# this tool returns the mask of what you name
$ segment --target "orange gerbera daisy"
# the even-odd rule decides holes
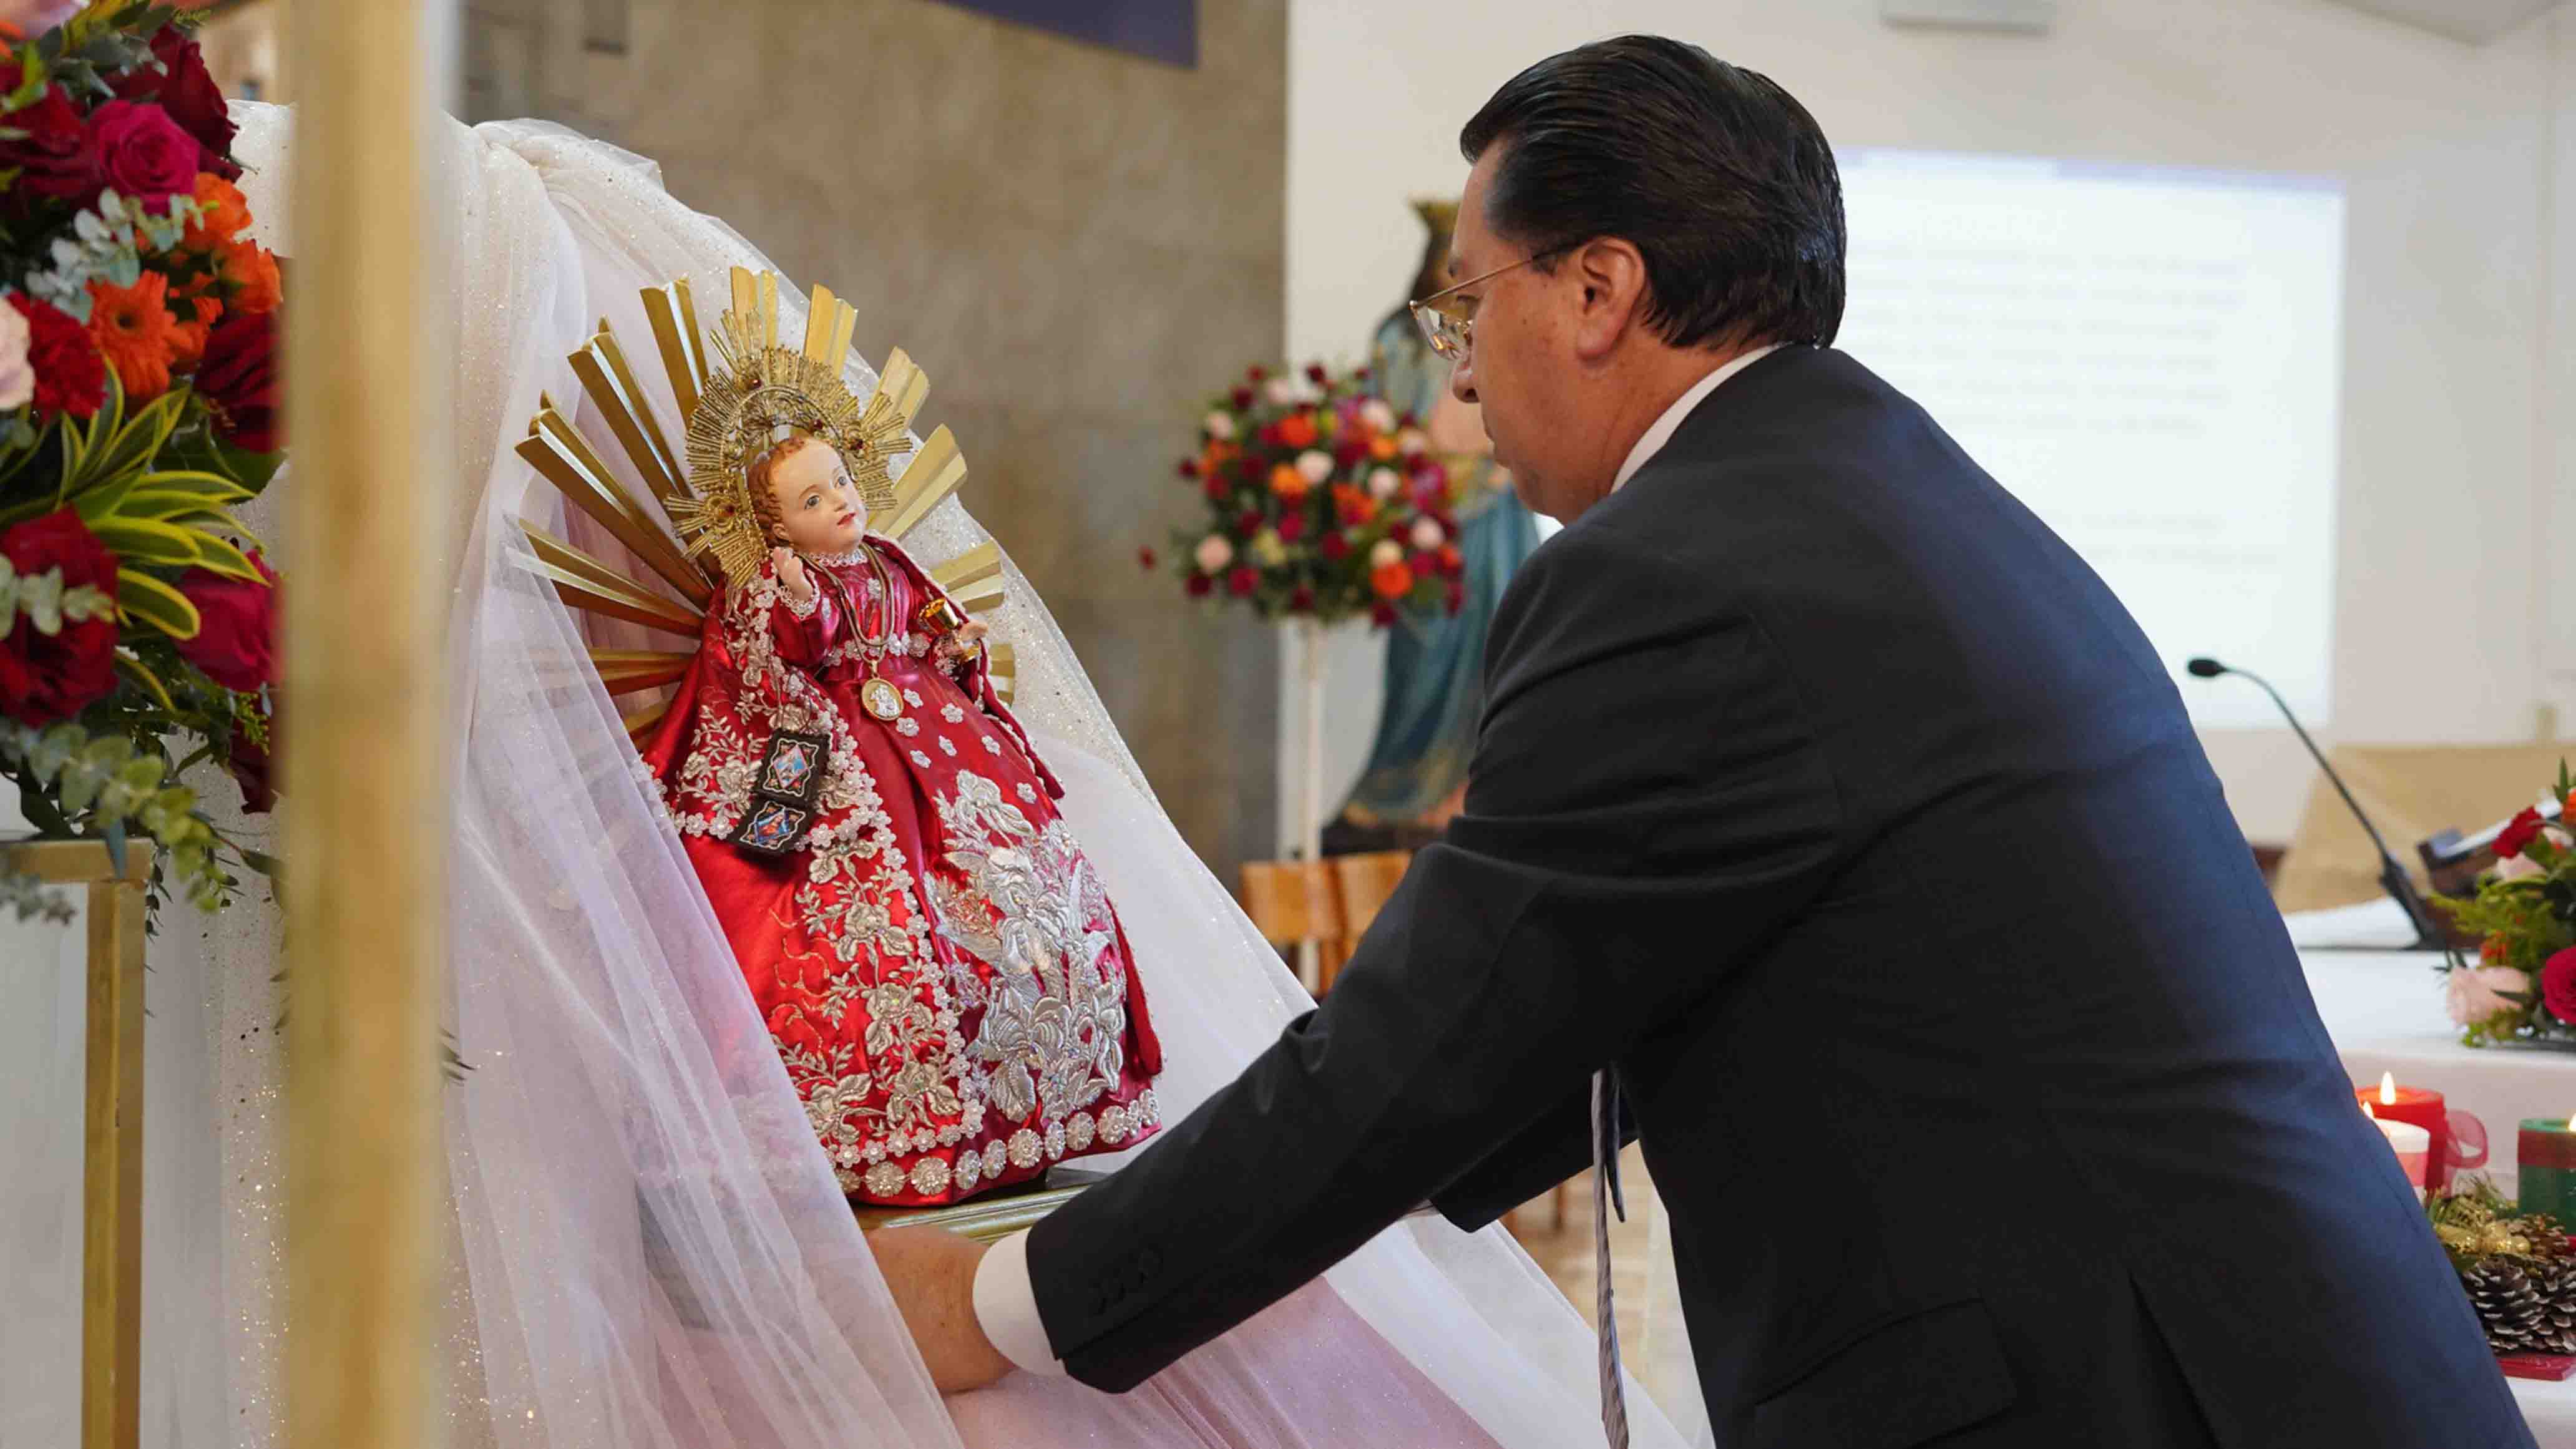
[[[170,366],[182,344],[177,321],[166,307],[167,277],[146,269],[133,286],[121,287],[101,281],[91,282],[92,308],[89,330],[102,355],[116,373],[128,399],[139,401],[160,395],[170,387]]]
[[[182,364],[194,364],[201,359],[214,322],[221,314],[222,304],[210,296],[199,295],[175,300],[174,304],[185,314],[185,320],[178,320],[174,330],[178,340],[173,359]]]
[[[252,220],[245,199],[235,185],[212,173],[200,173],[196,179],[194,199],[203,210],[203,219],[187,225],[182,244],[184,250],[211,251],[235,238]]]
[[[223,244],[218,252],[218,273],[222,280],[237,289],[231,300],[232,310],[247,315],[255,315],[275,310],[281,302],[282,285],[278,264],[273,254],[253,243],[234,241]]]

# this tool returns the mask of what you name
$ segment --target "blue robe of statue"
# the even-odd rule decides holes
[[[1456,542],[1463,555],[1464,602],[1455,616],[1408,617],[1389,630],[1381,719],[1367,765],[1341,813],[1345,819],[1362,826],[1405,824],[1421,818],[1447,799],[1465,781],[1483,701],[1483,660],[1490,620],[1511,576],[1538,543],[1534,517],[1515,497],[1488,456],[1445,456],[1459,497]],[[1371,389],[1397,410],[1427,420],[1447,383],[1451,366],[1430,351],[1407,312],[1399,311],[1380,324],[1371,349]]]

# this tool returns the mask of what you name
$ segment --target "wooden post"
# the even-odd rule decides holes
[[[288,378],[290,585],[282,753],[288,887],[285,1410],[289,1449],[421,1449],[435,1442],[433,1350],[438,1260],[434,1205],[444,1179],[438,1127],[436,1032],[445,848],[441,539],[449,422],[421,299],[444,297],[447,260],[429,245],[426,149],[438,68],[421,0],[304,0],[289,12],[291,64],[297,79]]]
[[[81,1449],[135,1449],[139,1435],[139,1377],[145,898],[152,855],[144,844],[127,849],[121,871],[102,841],[32,841],[0,846],[0,868],[30,873],[50,886],[85,887],[87,924],[81,1356]]]

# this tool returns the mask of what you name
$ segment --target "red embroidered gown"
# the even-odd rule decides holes
[[[859,553],[809,566],[818,597],[804,610],[790,605],[771,568],[724,595],[705,620],[703,645],[644,755],[843,1190],[877,1204],[935,1205],[1041,1174],[1052,1161],[1132,1145],[1160,1123],[1151,1083],[1161,1059],[1118,917],[1053,802],[1062,791],[992,687],[986,662],[943,663],[920,613],[940,591],[894,544],[870,537],[883,577]],[[755,785],[774,732],[823,736],[819,795],[788,853],[770,856],[730,840],[749,809],[766,825],[798,816],[759,816]],[[900,713],[881,721],[860,703],[872,674],[899,691]],[[872,667],[867,639],[887,640]]]

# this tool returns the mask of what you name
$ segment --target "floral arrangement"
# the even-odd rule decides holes
[[[2496,866],[2479,876],[2473,895],[2465,898],[2437,897],[2434,905],[2465,931],[2481,938],[2475,962],[2445,959],[2448,1010],[2470,1046],[2512,1042],[2576,1045],[2576,837],[2533,807],[2516,814],[2492,843]],[[2576,785],[2563,761],[2550,795],[2564,817],[2570,788]]]
[[[177,777],[200,760],[227,764],[251,809],[266,809],[278,579],[232,509],[263,490],[279,462],[275,344],[283,282],[276,257],[251,241],[225,100],[176,10],[135,0],[28,4],[0,4],[0,399],[0,771],[41,836],[100,838],[119,856],[137,838],[156,845],[153,900],[174,892],[209,910],[229,901],[244,869],[273,874],[275,862],[224,836]],[[0,871],[0,899],[26,916],[67,913],[30,879]]]
[[[1311,618],[1327,625],[1364,614],[1380,627],[1395,623],[1405,609],[1459,608],[1464,598],[1450,481],[1415,420],[1368,393],[1366,368],[1335,375],[1319,364],[1296,374],[1271,374],[1259,367],[1211,404],[1199,425],[1196,451],[1178,464],[1180,478],[1199,487],[1209,513],[1207,527],[1173,534],[1179,579],[1191,597],[1244,600],[1264,619]],[[1139,557],[1149,571],[1157,562],[1148,548]]]

